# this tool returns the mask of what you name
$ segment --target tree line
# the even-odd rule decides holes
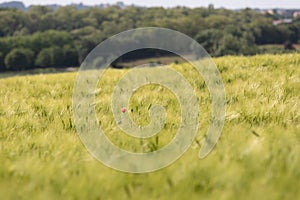
[[[125,8],[121,8],[117,6],[112,6],[105,8],[93,8],[78,10],[72,6],[67,6],[61,7],[54,11],[49,7],[43,6],[33,6],[26,12],[14,9],[0,9],[0,70],[11,70],[30,69],[38,67],[59,67],[78,66],[89,52],[102,41],[115,34],[130,29],[140,27],[164,27],[179,31],[184,33],[198,41],[212,56],[221,56],[230,54],[237,55],[251,55],[259,52],[258,45],[271,44],[286,44],[286,48],[292,48],[292,44],[300,41],[300,20],[296,19],[290,24],[273,25],[273,17],[259,13],[251,9],[245,9],[237,11],[225,9],[215,9],[213,6],[190,9],[185,7],[166,8],[158,7],[149,8],[135,7],[130,6]]]

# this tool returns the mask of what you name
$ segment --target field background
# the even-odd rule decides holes
[[[211,154],[203,160],[198,159],[202,138],[206,132],[210,114],[210,103],[209,94],[202,79],[196,76],[186,63],[171,66],[185,74],[196,90],[201,112],[200,126],[196,140],[185,154],[177,162],[166,168],[149,174],[129,174],[116,171],[106,167],[92,157],[86,150],[76,133],[72,115],[72,94],[76,72],[54,74],[13,77],[0,79],[1,90],[0,115],[0,199],[200,199],[299,199],[300,161],[300,54],[287,54],[283,55],[263,55],[248,57],[238,57],[228,56],[214,59],[221,73],[225,85],[227,97],[227,108],[226,123],[220,140]],[[178,125],[178,105],[172,94],[160,87],[145,87],[132,97],[129,112],[138,124],[145,125],[149,119],[147,108],[153,100],[167,107],[168,121],[160,136],[143,141],[134,141],[123,136],[114,126],[112,117],[109,111],[109,92],[115,83],[126,70],[109,69],[107,74],[109,78],[99,85],[104,89],[98,96],[101,101],[97,106],[99,121],[106,121],[103,125],[112,141],[126,149],[140,151],[152,151],[166,144],[173,136]],[[157,93],[165,95],[156,98]]]

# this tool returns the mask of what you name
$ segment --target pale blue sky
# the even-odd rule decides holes
[[[191,7],[195,7],[206,6],[214,3],[215,7],[238,8],[242,8],[246,7],[257,8],[299,8],[300,10],[300,0],[123,0],[124,3],[129,5],[132,4],[144,6],[156,6],[173,7],[179,5]],[[58,0],[22,0],[27,6],[31,4],[55,4],[53,3],[64,5],[72,3],[79,3],[81,2],[87,5],[93,5],[103,3],[108,3],[113,4],[119,0],[62,0],[64,1]],[[0,0],[0,2],[11,1],[9,0]]]

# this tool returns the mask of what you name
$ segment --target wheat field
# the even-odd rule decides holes
[[[0,113],[0,199],[174,199],[300,199],[300,193],[300,74],[300,54],[286,54],[284,55],[260,55],[249,57],[228,56],[214,59],[222,77],[226,91],[227,109],[224,128],[220,139],[213,151],[204,159],[199,159],[198,154],[210,120],[210,97],[204,81],[193,73],[193,69],[187,64],[172,64],[171,67],[183,73],[187,78],[195,90],[201,112],[196,139],[186,153],[178,160],[170,166],[155,172],[143,174],[133,174],[120,172],[107,167],[92,157],[85,148],[77,134],[72,112],[72,94],[76,73],[63,73],[13,77],[0,79],[1,90]],[[98,119],[110,140],[121,148],[136,152],[148,152],[157,150],[167,144],[176,133],[180,122],[180,107],[174,95],[164,87],[153,85],[143,86],[130,98],[130,105],[127,109],[134,121],[144,127],[149,121],[148,109],[154,102],[166,108],[167,117],[165,126],[157,136],[147,139],[134,139],[127,136],[117,127],[110,110],[110,95],[114,85],[127,70],[108,69],[106,78],[99,82],[101,92],[95,97],[99,100],[96,107]]]

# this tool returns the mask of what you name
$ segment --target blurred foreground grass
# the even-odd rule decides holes
[[[203,160],[198,159],[198,152],[209,122],[210,110],[209,94],[202,79],[196,76],[187,64],[173,65],[173,67],[185,74],[196,91],[201,110],[200,123],[197,138],[188,151],[176,162],[167,168],[148,174],[129,174],[116,171],[106,167],[91,157],[84,147],[76,133],[72,116],[72,90],[76,74],[72,73],[16,77],[1,79],[0,125],[0,199],[200,199],[300,199],[300,193],[300,85],[300,54],[288,54],[284,55],[265,55],[249,57],[222,57],[214,60],[220,70],[226,88],[227,102],[226,122],[221,138],[213,152]],[[138,151],[152,151],[167,144],[175,134],[180,120],[178,103],[171,92],[160,86],[145,86],[132,96],[128,110],[137,124],[144,125],[149,122],[147,107],[154,101],[166,107],[168,116],[166,125],[158,137],[143,141],[127,138],[115,125],[109,110],[109,96],[114,84],[127,70],[111,70],[106,71],[108,78],[99,83],[102,90],[97,97],[101,102],[97,104],[98,118],[105,122],[102,125],[111,141],[127,150]]]

